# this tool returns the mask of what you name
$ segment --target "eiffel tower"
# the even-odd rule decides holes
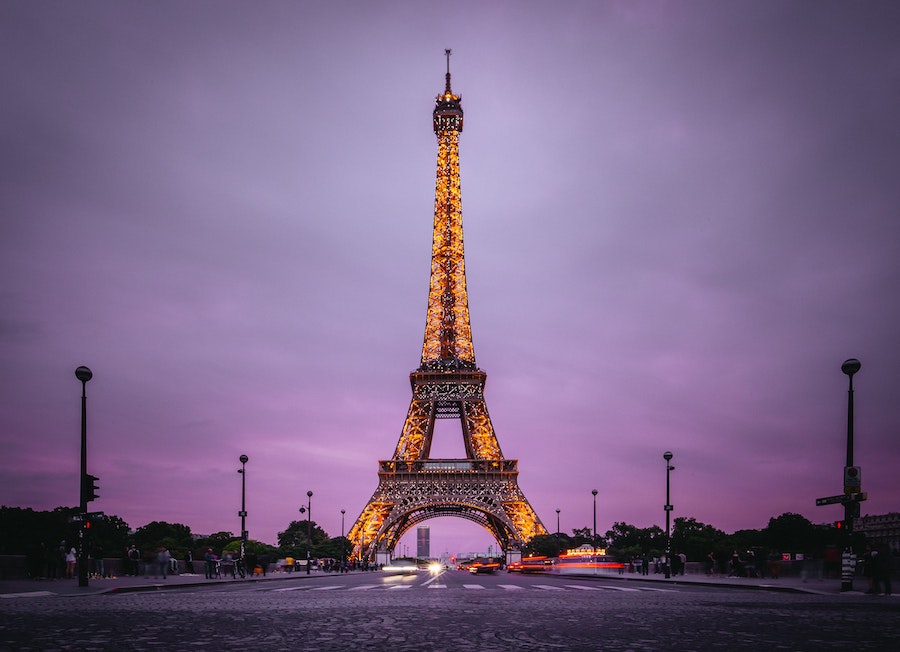
[[[471,333],[466,284],[462,222],[458,139],[463,127],[461,96],[452,93],[448,48],[445,91],[437,97],[432,119],[438,145],[431,271],[425,333],[420,367],[410,374],[412,398],[402,432],[391,460],[379,461],[378,486],[348,535],[355,558],[375,561],[377,553],[392,552],[403,534],[421,521],[444,516],[461,517],[475,522],[487,529],[505,551],[513,553],[533,537],[547,532],[517,484],[517,460],[504,459],[483,398],[487,374],[476,366]],[[434,459],[429,456],[436,419],[457,419],[461,423],[466,459]]]

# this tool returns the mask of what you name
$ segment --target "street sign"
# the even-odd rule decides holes
[[[821,506],[833,504],[845,504],[861,502],[867,500],[867,492],[859,492],[857,493],[850,493],[816,499],[816,506]]]
[[[847,496],[846,494],[839,495],[821,498],[816,499],[816,505],[821,506],[833,504],[838,504],[842,503]]]

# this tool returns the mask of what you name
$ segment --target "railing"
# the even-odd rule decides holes
[[[392,460],[380,460],[379,465],[379,474],[425,474],[432,473],[445,475],[457,473],[464,474],[474,474],[517,473],[517,460],[504,459],[500,460],[441,459],[427,459],[414,461]]]

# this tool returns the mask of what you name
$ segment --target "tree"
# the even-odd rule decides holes
[[[230,545],[236,538],[232,532],[228,531],[220,531],[198,539],[194,543],[194,557],[201,560],[207,549],[212,549],[214,553],[218,555]]]
[[[556,556],[558,548],[557,538],[555,534],[550,534],[546,535],[538,535],[534,537],[523,546],[523,554],[526,556],[542,556],[551,557]]]
[[[693,561],[704,560],[709,552],[717,551],[724,545],[727,535],[723,532],[711,526],[697,521],[693,518],[677,517],[674,521],[674,525],[671,537],[671,549],[673,553],[684,552],[688,559]]]
[[[327,533],[314,522],[303,520],[301,521],[292,521],[286,530],[277,534],[279,553],[285,557],[305,558],[307,554],[307,535],[311,525],[311,534],[310,557],[323,557],[331,555],[322,554],[323,546],[329,539]]]
[[[181,524],[172,524],[161,521],[154,521],[137,529],[132,537],[132,541],[146,557],[154,553],[159,547],[164,546],[171,552],[183,552],[193,548],[194,542],[189,526]]]
[[[785,513],[777,517],[770,519],[768,525],[763,532],[763,542],[774,550],[801,552],[817,547],[820,543],[817,528],[807,519],[801,515],[793,513]]]
[[[609,542],[609,554],[621,559],[629,559],[636,556],[647,554],[657,556],[661,555],[665,548],[665,534],[661,528],[655,525],[648,528],[641,528],[622,522],[616,522],[611,529],[606,532],[605,537]]]

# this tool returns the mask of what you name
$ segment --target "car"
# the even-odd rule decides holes
[[[413,561],[409,560],[399,559],[400,560],[395,560],[389,564],[383,566],[382,571],[389,574],[415,574],[419,571],[417,564]]]
[[[469,572],[473,574],[491,574],[495,572],[499,567],[499,563],[485,563],[477,562],[470,565]]]
[[[518,572],[522,573],[524,571],[524,567],[522,563],[517,561],[518,562],[512,562],[508,564],[507,568],[507,572],[511,573],[514,572]]]

